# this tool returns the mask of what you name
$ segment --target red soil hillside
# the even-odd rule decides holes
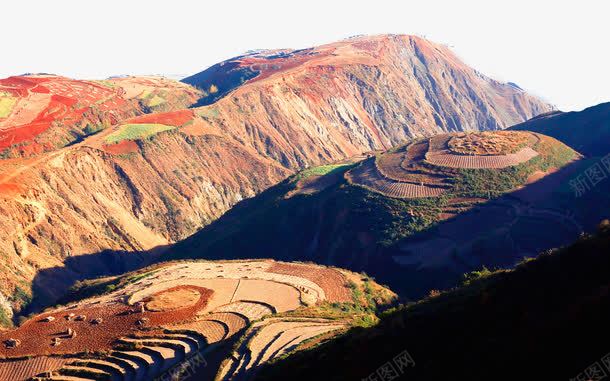
[[[141,114],[155,109],[168,110],[187,107],[197,98],[198,92],[187,85],[161,78],[141,78],[133,77],[103,81],[80,81],[58,76],[42,75],[30,75],[0,79],[0,154],[6,157],[17,156],[29,156],[67,145],[81,137],[113,124],[124,118]]]
[[[495,81],[467,66],[446,47],[414,36],[383,35],[356,38],[314,48],[295,51],[257,52],[226,61],[183,81],[204,90],[207,94],[198,104],[207,105],[197,110],[205,119],[249,145],[289,166],[317,163],[319,159],[332,160],[371,150],[388,148],[416,136],[428,136],[434,133],[471,130],[493,130],[505,128],[551,109],[548,105],[513,86]],[[261,135],[270,137],[261,144]]]
[[[83,142],[29,159],[0,160],[0,251],[5,255],[0,258],[0,293],[10,300],[10,306],[18,309],[23,301],[15,298],[17,287],[27,293],[33,280],[38,294],[48,301],[58,297],[74,280],[115,271],[143,259],[136,254],[116,263],[101,255],[78,257],[84,254],[95,254],[107,249],[133,251],[152,249],[184,238],[217,218],[237,202],[253,196],[286,177],[291,172],[218,131],[212,131],[188,110],[157,115],[153,122],[163,122],[168,124],[149,123],[149,117],[131,119],[87,138]],[[9,304],[3,304],[0,296],[0,310],[9,310]],[[190,112],[190,120],[182,123]]]

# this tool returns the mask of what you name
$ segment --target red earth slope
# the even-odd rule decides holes
[[[185,85],[160,78],[144,78],[132,77],[102,81],[81,81],[58,76],[44,75],[28,75],[12,77],[0,80],[0,98],[8,99],[12,104],[5,115],[0,115],[0,154],[6,157],[29,156],[61,147],[76,141],[81,137],[116,123],[122,119],[140,114],[156,108],[163,110],[187,107],[196,100],[199,92]]]

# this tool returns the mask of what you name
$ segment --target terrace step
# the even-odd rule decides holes
[[[225,339],[229,331],[229,328],[225,322],[217,320],[202,319],[194,322],[174,326],[166,327],[167,330],[177,333],[183,333],[194,336],[200,343],[200,348],[204,348],[211,344]]]
[[[228,329],[227,335],[225,338],[231,337],[246,327],[250,323],[247,317],[237,313],[233,312],[219,312],[207,315],[204,320],[209,321],[219,322],[224,324]]]
[[[327,333],[335,331],[340,329],[345,326],[338,326],[332,327],[324,327],[319,330],[305,333],[301,334],[296,337],[285,343],[272,353],[268,359],[265,359],[265,361],[269,361],[292,351],[296,349],[300,345],[304,342],[308,340]]]
[[[70,376],[83,378],[88,380],[107,381],[113,381],[116,379],[110,373],[93,368],[78,366],[67,365],[56,371],[59,375],[64,376]]]
[[[126,372],[125,377],[125,381],[138,381],[138,376],[142,371],[138,364],[132,361],[118,357],[109,356],[104,358],[104,360],[117,365],[124,369]]]
[[[169,369],[176,364],[182,360],[177,358],[176,350],[171,348],[158,346],[147,346],[141,349],[142,352],[155,356],[156,361],[159,365],[159,374]]]
[[[115,379],[119,380],[123,380],[127,378],[130,374],[129,370],[125,369],[121,366],[106,360],[96,359],[83,359],[81,360],[77,360],[68,364],[68,365],[73,366],[77,366],[99,370],[105,372],[109,374]]]
[[[229,335],[231,330],[228,324],[222,320],[208,319],[209,320],[205,320],[205,322],[209,322],[213,324],[216,324],[222,327],[224,334],[220,340],[225,340]],[[206,340],[208,340],[207,337]]]
[[[186,349],[186,353],[191,353],[189,352],[200,350],[206,347],[206,344],[203,338],[197,337],[193,334],[183,333],[175,332],[177,333],[171,332],[173,333],[169,333],[152,336],[129,336],[130,339],[145,340],[157,341],[161,340],[172,341],[178,341],[183,342],[189,345],[190,351]]]
[[[171,335],[175,335],[178,339],[178,337],[184,337],[186,341],[195,341],[199,350],[202,350],[208,346],[207,340],[206,340],[205,336],[204,336],[197,332],[193,331],[188,331],[190,332],[181,332],[173,333],[172,331]]]
[[[93,379],[88,378],[84,378],[73,376],[66,376],[56,375],[58,376],[40,377],[36,377],[29,380],[30,381],[90,381]]]
[[[137,351],[117,351],[111,353],[112,356],[123,359],[127,361],[130,361],[135,364],[139,367],[148,367],[154,364],[154,359],[150,356],[141,352]]]
[[[112,353],[113,356],[127,360],[138,364],[139,369],[141,369],[137,378],[139,380],[146,380],[151,379],[159,372],[162,365],[163,360],[157,358],[158,354],[152,355],[139,350],[133,351],[117,351]]]
[[[119,340],[119,342],[136,344],[140,344],[146,346],[152,346],[163,347],[172,349],[178,353],[184,357],[188,354],[198,350],[197,349],[196,343],[188,342],[184,341],[181,339],[175,339],[160,337],[139,337],[135,338],[129,337],[124,337]]]

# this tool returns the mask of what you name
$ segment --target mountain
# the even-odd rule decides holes
[[[239,59],[239,66],[226,64],[196,84],[204,90],[167,80],[130,77],[64,87],[71,79],[30,76],[16,82],[25,82],[22,101],[12,103],[18,92],[4,98],[9,121],[23,108],[45,116],[48,108],[42,100],[42,107],[27,106],[32,98],[83,99],[87,106],[58,106],[61,113],[46,131],[7,148],[9,159],[0,161],[0,266],[1,303],[8,309],[19,309],[34,293],[35,307],[53,302],[74,280],[134,269],[145,259],[158,256],[168,244],[184,239],[215,220],[235,204],[256,195],[303,168],[338,161],[373,150],[385,149],[413,138],[445,131],[503,128],[551,109],[549,105],[512,86],[494,81],[469,68],[443,46],[412,36],[380,36],[357,38],[303,51],[255,53]],[[85,116],[106,100],[106,94],[129,111],[111,118],[102,113],[98,123]],[[232,68],[245,66],[254,70],[256,76],[234,84]],[[211,104],[190,109],[174,110],[215,93],[225,96],[202,102]],[[23,147],[38,147],[46,138],[51,144],[25,152]],[[19,126],[6,126],[5,134],[13,134]],[[148,111],[170,111],[139,116]]]
[[[397,380],[507,380],[526,379],[530,380],[591,379],[610,371],[607,322],[610,317],[609,298],[610,232],[607,221],[597,235],[582,238],[569,247],[540,255],[537,259],[518,266],[516,270],[470,274],[465,286],[427,299],[385,315],[379,325],[366,329],[356,329],[341,337],[305,352],[294,355],[263,370],[256,380],[284,380],[288,373],[293,380],[375,380],[390,377]]]
[[[119,276],[79,283],[64,306],[58,306],[23,321],[20,327],[0,333],[0,379],[18,381],[77,380],[133,380],[176,379],[181,373],[199,380],[212,380],[216,373],[224,380],[250,380],[262,364],[294,351],[328,340],[354,327],[369,326],[377,321],[376,312],[392,303],[395,294],[370,279],[344,270],[313,265],[260,260],[256,261],[197,261],[166,263]]]
[[[135,77],[113,78],[103,81],[81,81],[53,75],[26,75],[0,79],[0,156],[4,158],[30,156],[63,147],[79,140],[86,136],[126,118],[153,111],[168,111],[187,107],[195,101],[199,95],[198,91],[186,85],[159,77]]]
[[[527,121],[510,128],[517,130],[527,130],[541,133],[552,136],[570,146],[581,153],[588,156],[604,156],[610,152],[610,103],[603,103],[578,112],[570,112],[566,113],[556,112],[541,115]]]
[[[414,137],[431,135],[438,132],[502,129],[534,116],[552,110],[550,106],[512,86],[495,81],[467,66],[446,47],[414,36],[383,35],[356,38],[314,48],[294,51],[268,51],[256,52],[226,61],[183,81],[208,93],[198,104],[216,103],[201,110],[207,110],[209,120],[265,154],[287,165],[310,165],[316,163],[315,159],[336,159],[376,149],[387,149]],[[269,136],[262,145],[259,136]]]
[[[0,250],[5,254],[0,260],[3,267],[0,285],[14,307],[25,303],[15,296],[30,294],[30,283],[34,280],[33,291],[44,305],[56,299],[76,280],[129,270],[142,263],[142,255],[107,256],[104,251],[135,252],[159,248],[196,232],[198,228],[211,222],[238,201],[252,196],[286,177],[289,171],[226,136],[220,131],[207,129],[190,109],[175,112],[147,115],[126,120],[85,139],[81,142],[28,160],[7,160],[0,168]]]
[[[527,132],[499,132],[441,135],[416,141],[360,161],[339,163],[309,169],[296,175],[256,197],[240,203],[212,224],[170,248],[165,255],[174,258],[274,258],[284,260],[311,261],[365,272],[390,287],[405,299],[417,300],[431,291],[455,286],[463,274],[483,267],[496,268],[512,267],[527,257],[536,256],[540,251],[570,243],[584,231],[591,231],[602,218],[608,218],[610,180],[603,181],[580,198],[569,183],[593,164],[553,138]]]

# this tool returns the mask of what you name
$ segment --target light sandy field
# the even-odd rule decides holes
[[[103,378],[120,379],[153,379],[200,352],[214,349],[214,345],[239,335],[246,335],[244,342],[248,351],[239,354],[242,370],[231,370],[229,377],[247,375],[263,363],[295,349],[305,340],[349,326],[348,320],[297,318],[286,315],[325,302],[344,302],[352,299],[352,291],[348,286],[345,274],[335,269],[315,265],[280,263],[269,260],[251,261],[201,262],[181,262],[162,265],[130,276],[127,281],[113,291],[46,312],[29,320],[17,329],[0,334],[0,340],[6,344],[0,350],[0,375],[7,375],[1,379],[22,380],[41,374],[39,380],[67,380],[78,375],[80,381]],[[103,354],[95,358],[79,355],[79,362],[68,357],[85,351]],[[24,363],[22,357],[31,357]]]

